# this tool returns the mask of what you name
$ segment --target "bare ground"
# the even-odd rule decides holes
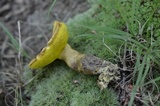
[[[52,22],[55,20],[57,20],[65,22],[70,18],[74,17],[77,14],[83,12],[89,8],[89,6],[86,0],[58,0],[52,9],[49,18],[47,15],[52,2],[51,0],[1,0],[0,3],[0,21],[17,40],[20,40],[21,44],[21,47],[31,55],[28,57],[33,57],[39,50],[40,52],[41,47],[46,44],[47,41],[51,34],[51,30]],[[17,89],[22,86],[24,82],[23,81],[21,77],[25,66],[27,66],[28,62],[30,59],[25,57],[19,56],[21,55],[13,46],[6,32],[0,26],[0,106],[9,105],[15,105],[15,94],[16,90],[22,90],[22,94],[23,93],[23,89]],[[26,103],[28,103],[30,98],[25,95],[21,95],[25,97]],[[21,33],[19,34],[18,30],[18,26],[17,22],[19,21],[20,23],[20,29]],[[20,39],[21,36],[21,41]]]

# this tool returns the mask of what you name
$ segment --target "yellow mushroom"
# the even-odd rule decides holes
[[[60,54],[66,45],[67,44],[68,36],[68,32],[65,24],[63,23],[57,22],[59,21],[55,21],[54,25],[53,32],[51,39],[48,41],[47,46],[43,48],[41,52],[37,55],[35,59],[32,59],[30,63],[29,62],[29,67],[33,69],[35,69],[43,67],[49,64],[59,57]]]
[[[51,38],[48,42],[46,47],[43,48],[41,52],[37,55],[35,59],[32,59],[30,63],[29,62],[29,66],[31,69],[35,69],[43,67],[49,64],[55,60],[55,59],[59,59],[64,60],[69,67],[79,72],[83,72],[85,74],[93,74],[91,75],[99,74],[98,85],[101,89],[101,90],[107,87],[107,86],[110,81],[111,80],[115,79],[115,80],[119,79],[119,77],[118,66],[110,62],[91,55],[82,54],[75,50],[71,48],[69,44],[67,44],[68,36],[68,31],[66,26],[65,23],[64,23],[56,21],[54,23],[53,33]]]

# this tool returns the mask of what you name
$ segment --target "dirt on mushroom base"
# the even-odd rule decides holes
[[[46,18],[47,15],[52,2],[51,0],[18,0],[11,1],[9,0],[1,0],[0,3],[0,20],[3,24],[18,41],[18,28],[17,21],[20,20],[21,35],[22,39],[23,49],[24,49],[31,54],[31,58],[40,51],[41,47],[43,47],[46,43],[51,34],[51,29],[52,23],[55,19],[58,20],[66,22],[69,18],[88,9],[89,7],[88,3],[84,0],[74,0],[76,1],[68,0],[58,0],[51,11],[50,16],[50,18]],[[21,57],[20,61],[18,57],[18,52],[11,45],[10,40],[7,36],[5,31],[0,28],[0,49],[1,53],[0,58],[0,92],[0,105],[4,105],[6,104],[10,105],[14,105],[15,103],[14,99],[18,99],[19,97],[16,98],[14,95],[20,91],[18,90],[22,90],[22,95],[23,95],[22,80],[21,76],[22,72],[22,67],[28,64],[28,59],[26,58]],[[26,98],[25,101],[27,103],[31,100],[26,96],[21,97]],[[48,29],[49,27],[50,25],[50,29]]]

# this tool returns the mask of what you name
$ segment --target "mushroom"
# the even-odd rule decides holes
[[[101,90],[102,90],[107,87],[108,83],[112,80],[118,80],[119,78],[119,74],[118,67],[117,65],[105,60],[104,60],[92,55],[88,55],[80,53],[77,51],[71,48],[71,46],[67,43],[68,37],[68,31],[66,26],[65,23],[56,21],[54,23],[53,33],[51,38],[48,42],[46,47],[43,48],[41,52],[37,55],[35,59],[32,59],[30,63],[29,62],[29,67],[32,69],[36,69],[41,68],[49,64],[55,60],[57,59],[64,60],[69,67],[79,72],[83,72],[84,74],[99,75],[99,77],[97,81],[97,83]]]

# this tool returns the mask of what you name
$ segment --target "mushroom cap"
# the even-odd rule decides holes
[[[66,45],[68,40],[68,31],[66,26],[65,23],[56,21],[54,23],[53,33],[52,36],[48,42],[46,47],[44,47],[41,51],[36,57],[37,58],[32,59],[29,64],[29,66],[31,69],[35,69],[43,67],[49,64],[59,57],[59,56]]]

